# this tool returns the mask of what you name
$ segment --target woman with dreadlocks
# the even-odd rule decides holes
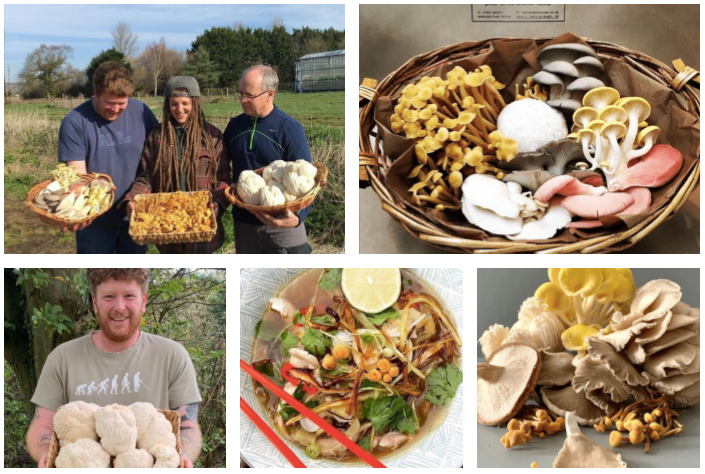
[[[189,76],[177,76],[166,82],[163,120],[147,136],[137,177],[126,197],[128,217],[134,208],[132,201],[137,194],[208,190],[213,194],[213,210],[216,214],[218,227],[216,236],[209,242],[156,245],[161,253],[213,253],[224,244],[224,234],[221,217],[229,203],[224,193],[230,182],[230,171],[221,131],[206,121],[201,105],[199,87],[196,80]]]

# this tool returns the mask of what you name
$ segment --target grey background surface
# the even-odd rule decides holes
[[[652,444],[649,455],[644,453],[644,445],[623,445],[618,448],[610,448],[622,456],[622,460],[627,463],[627,468],[700,468],[700,403],[688,408],[676,409],[680,416],[679,420],[685,427],[684,431],[676,435]],[[532,462],[538,462],[540,468],[552,468],[553,462],[566,440],[565,432],[560,432],[553,436],[548,436],[544,439],[535,437],[523,446],[508,450],[501,444],[500,439],[506,431],[506,424],[501,428],[486,426],[477,423],[477,468],[529,468]],[[600,433],[591,427],[581,426],[581,432],[600,446],[609,447],[609,433]],[[485,360],[478,358],[478,363]]]
[[[692,68],[700,70],[700,5],[566,5],[566,22],[518,23],[472,23],[470,5],[360,5],[360,26],[360,82],[366,77],[381,80],[414,56],[441,47],[461,42],[504,37],[527,38],[553,37],[568,31],[578,36],[613,43],[641,52],[669,65],[673,59],[681,58]],[[403,230],[400,224],[382,209],[379,199],[371,188],[359,190],[360,239],[360,253],[446,253],[418,240]],[[676,216],[654,230],[644,240],[621,253],[699,253],[699,227],[700,215],[698,186]]]
[[[478,339],[492,324],[500,324],[510,328],[516,322],[519,309],[524,300],[534,295],[537,288],[542,284],[549,281],[547,269],[487,269],[477,268],[477,329]],[[700,280],[699,269],[632,269],[637,288],[654,279],[668,279],[680,285],[683,294],[682,301],[693,307],[700,307]],[[483,357],[479,343],[477,343],[477,357]]]
[[[490,325],[497,323],[510,327],[516,322],[518,310],[524,299],[530,297],[542,283],[549,281],[547,269],[479,269],[477,275],[477,297],[478,339]],[[680,422],[686,427],[682,433],[652,444],[650,455],[645,454],[643,444],[634,446],[629,445],[614,449],[631,468],[700,468],[700,404],[684,409],[678,409]],[[542,439],[535,438],[524,446],[506,450],[499,440],[506,430],[506,425],[502,428],[485,426],[477,423],[477,438],[478,468],[501,468],[513,467],[528,468],[532,462],[537,461],[540,468],[551,468],[556,456],[564,444],[566,434],[562,433]],[[632,269],[636,284],[640,286],[654,279],[668,279],[681,285],[682,301],[694,307],[700,307],[700,280],[699,269]],[[591,427],[581,427],[582,433],[600,445],[609,447],[609,434],[598,432]],[[478,342],[478,363],[485,361]]]

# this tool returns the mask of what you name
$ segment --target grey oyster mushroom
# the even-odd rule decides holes
[[[597,77],[604,74],[604,67],[592,48],[586,45],[578,44],[558,44],[545,47],[539,54],[538,60],[543,70],[533,76],[533,82],[543,85],[549,88],[547,104],[552,107],[561,111],[566,117],[569,122],[574,111],[582,107],[582,100],[585,93],[593,89],[606,86]]]
[[[582,145],[570,139],[562,139],[564,140],[552,141],[539,148],[535,152],[525,153],[520,153],[509,162],[501,162],[497,165],[503,169],[509,171],[518,171],[525,170],[542,169],[554,175],[561,175],[574,170],[576,168],[570,168],[569,164],[580,160],[584,158],[584,154]]]
[[[520,184],[523,188],[527,189],[533,193],[544,183],[553,177],[554,175],[542,169],[533,169],[529,170],[514,171],[504,176],[503,181],[508,182],[514,182]]]

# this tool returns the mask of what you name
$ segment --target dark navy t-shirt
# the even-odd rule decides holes
[[[88,173],[96,172],[110,175],[116,187],[115,203],[119,203],[135,179],[147,133],[159,123],[147,105],[137,100],[129,99],[127,107],[117,119],[111,122],[107,121],[96,112],[90,99],[67,114],[62,121],[59,133],[59,162],[85,161]],[[124,209],[117,209],[115,204],[111,210],[96,220],[93,225],[109,226],[118,225],[126,216]]]
[[[231,119],[224,132],[224,142],[227,149],[233,172],[233,182],[236,183],[241,172],[245,170],[253,170],[263,167],[276,160],[293,161],[300,159],[312,162],[310,151],[303,127],[299,122],[275,106],[272,112],[265,117],[253,117],[243,114]],[[253,214],[237,206],[233,206],[233,217],[235,221],[257,225],[263,225]],[[302,223],[310,212],[312,206],[297,212]]]

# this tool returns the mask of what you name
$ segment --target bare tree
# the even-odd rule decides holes
[[[283,27],[284,25],[284,21],[282,18],[278,17],[272,20],[269,27],[270,30],[273,30],[278,27]]]
[[[237,32],[245,28],[244,24],[240,21],[234,23],[233,28],[234,31]]]
[[[145,49],[140,57],[140,62],[144,67],[153,81],[154,81],[154,95],[157,96],[158,80],[165,68],[166,62],[166,51],[167,49],[164,37],[161,37],[159,43],[153,42]]]
[[[112,30],[113,44],[114,49],[121,52],[129,59],[133,59],[137,51],[136,44],[138,37],[136,34],[132,33],[128,24],[122,21],[118,23],[116,28]]]
[[[167,79],[171,78],[178,75],[183,67],[185,60],[185,54],[183,51],[179,51],[175,49],[171,49],[167,48],[165,52],[164,63],[164,72]]]

